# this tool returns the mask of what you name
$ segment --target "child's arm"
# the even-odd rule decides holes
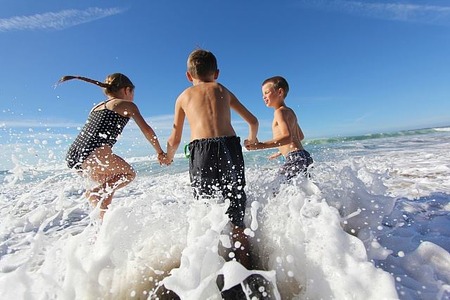
[[[257,134],[259,126],[259,123],[257,119],[235,96],[235,95],[230,92],[231,97],[230,100],[230,107],[238,113],[249,125],[249,133],[247,141],[254,143],[257,143]]]
[[[182,103],[182,98],[178,98],[175,105],[174,123],[172,132],[167,142],[167,160],[172,161],[175,154],[181,141],[182,134],[185,116],[185,112],[182,108],[181,101]]]
[[[297,122],[297,128],[299,137],[298,135],[298,137],[299,141],[303,141],[304,137],[304,134],[302,130],[298,124]]]
[[[280,157],[278,156],[282,156],[282,153],[281,152],[277,152],[273,154],[268,157],[269,161],[270,160]]]
[[[245,143],[246,150],[256,150],[272,148],[279,147],[288,144],[292,141],[292,135],[290,131],[289,127],[286,121],[286,115],[285,117],[286,112],[282,110],[276,110],[274,114],[274,122],[277,127],[277,132],[274,136],[274,138],[268,141],[263,142],[249,143],[251,142]]]
[[[117,104],[114,108],[114,112],[115,111],[123,116],[132,117],[146,138],[151,144],[154,148],[158,155],[158,159],[165,154],[161,147],[158,139],[153,129],[148,124],[142,116],[137,106],[133,102],[123,101]]]

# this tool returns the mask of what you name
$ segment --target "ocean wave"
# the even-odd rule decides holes
[[[317,146],[311,152],[315,161],[311,179],[300,178],[291,185],[279,186],[276,181],[278,162],[267,160],[268,151],[245,152],[247,208],[246,222],[257,269],[276,273],[275,282],[283,299],[384,299],[449,298],[449,291],[440,289],[450,284],[448,262],[450,247],[450,180],[448,148],[450,141],[450,133],[427,130],[431,133],[412,138],[408,135],[376,141],[358,141],[332,146]],[[107,299],[147,298],[158,291],[159,282],[170,283],[164,278],[172,278],[172,288],[181,295],[192,295],[198,291],[221,297],[215,279],[227,257],[229,228],[223,228],[225,205],[221,203],[194,200],[188,174],[188,161],[180,154],[170,167],[160,166],[151,155],[127,158],[139,174],[134,182],[117,192],[101,226],[97,220],[98,208],[92,210],[83,195],[90,183],[67,168],[62,160],[56,163],[24,164],[18,156],[14,168],[2,174],[8,178],[0,194],[0,288],[5,294],[3,298],[26,299],[32,294],[34,298]]]
[[[450,127],[440,127],[436,128],[433,128],[433,130],[440,132],[450,132]]]
[[[421,135],[432,134],[438,132],[450,132],[450,127],[437,127],[435,128],[428,128],[409,130],[404,130],[392,132],[380,133],[376,133],[361,135],[350,136],[340,137],[334,137],[328,138],[307,140],[306,144],[315,145],[333,144],[337,143],[358,141],[362,141],[366,140],[396,137],[408,136]]]

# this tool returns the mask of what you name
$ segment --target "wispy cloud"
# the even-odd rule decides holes
[[[0,19],[0,32],[20,30],[60,30],[81,24],[86,23],[103,18],[122,13],[126,9],[120,8],[97,8],[89,8],[85,10],[77,10],[73,9],[56,12],[50,12],[26,16],[18,16]]]
[[[356,124],[362,123],[363,122],[374,114],[371,113],[366,113],[356,118],[353,123]]]
[[[422,5],[417,4],[397,3],[393,2],[389,3],[355,1],[335,0],[300,0],[301,5],[309,7],[341,12],[356,15],[374,18],[409,22],[413,22],[440,25],[450,25],[450,6]]]

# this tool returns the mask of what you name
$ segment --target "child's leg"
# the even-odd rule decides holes
[[[244,228],[240,227],[233,225],[232,236],[232,249],[235,254],[236,260],[240,263],[245,267],[250,270],[254,268],[251,256],[250,245],[248,237],[244,232]]]
[[[114,192],[107,192],[103,185],[101,185],[97,187],[90,190],[85,193],[86,198],[87,198],[93,207],[96,207],[100,202],[100,218],[103,219],[104,214],[109,205],[112,201],[112,198],[114,194]]]
[[[111,147],[105,146],[95,150],[83,163],[82,167],[88,174],[91,179],[100,184],[100,185],[86,192],[86,195],[89,201],[95,206],[101,201],[100,208],[103,210],[107,209],[112,200],[115,191],[129,184],[136,176],[135,172],[127,162],[118,156],[112,153]]]

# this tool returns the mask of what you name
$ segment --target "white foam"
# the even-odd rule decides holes
[[[390,138],[347,143],[342,147],[313,149],[313,157],[317,157],[311,180],[302,179],[291,185],[283,185],[274,195],[276,164],[260,159],[261,153],[247,152],[247,228],[259,272],[275,281],[282,299],[445,299],[450,296],[450,228],[450,158],[447,152],[450,145],[450,136],[445,132],[438,135]],[[117,193],[101,225],[95,218],[95,214],[82,196],[85,179],[66,169],[63,161],[29,164],[16,155],[11,172],[5,175],[0,194],[0,289],[5,299],[94,299],[98,298],[141,299],[167,292],[161,285],[163,283],[178,293],[182,299],[219,298],[221,294],[215,282],[218,274],[224,274],[226,287],[240,282],[252,272],[222,258],[229,244],[225,213],[226,204],[195,202],[192,195],[186,161],[180,156],[170,168],[161,167],[153,158],[138,157],[130,159],[138,172],[137,180]],[[55,157],[63,156],[53,148]]]

